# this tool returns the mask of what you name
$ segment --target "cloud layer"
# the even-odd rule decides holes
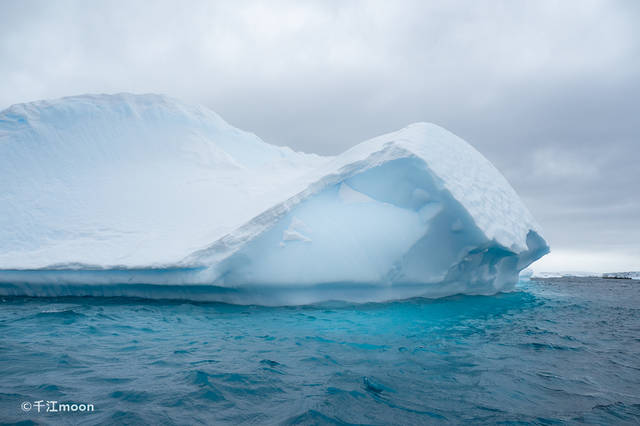
[[[416,121],[429,121],[442,125],[472,143],[506,175],[545,229],[548,241],[558,253],[585,253],[584,270],[606,269],[613,259],[628,259],[628,268],[640,268],[640,26],[640,3],[631,1],[521,2],[499,1],[299,2],[135,2],[115,1],[93,2],[3,2],[0,17],[0,109],[14,103],[89,92],[158,92],[209,106],[238,127],[253,131],[269,142],[324,154],[338,153],[360,141]]]

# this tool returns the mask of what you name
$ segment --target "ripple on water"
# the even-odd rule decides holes
[[[488,297],[460,296],[434,300],[418,299],[380,304],[330,303],[314,306],[276,308],[132,299],[66,298],[47,299],[3,298],[0,311],[0,422],[47,422],[49,418],[28,417],[18,408],[21,401],[43,399],[94,403],[98,411],[69,418],[66,423],[187,424],[195,423],[326,424],[522,423],[552,423],[635,424],[640,417],[640,309],[640,283],[619,285],[616,280],[562,279],[522,284],[520,291]]]

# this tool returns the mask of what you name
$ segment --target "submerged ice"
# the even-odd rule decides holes
[[[511,289],[518,280],[518,273],[549,250],[536,223],[504,177],[479,152],[453,134],[433,124],[419,123],[359,144],[338,156],[323,157],[266,144],[254,135],[232,127],[211,111],[161,96],[121,94],[74,97],[16,105],[0,113],[0,290],[2,294],[53,295],[68,294],[179,297],[247,303],[286,304],[328,300],[373,301],[420,296],[442,296],[457,293],[489,294]]]

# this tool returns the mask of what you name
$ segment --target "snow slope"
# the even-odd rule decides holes
[[[0,268],[40,268],[52,265],[79,264],[107,267],[119,266],[130,267],[162,266],[174,263],[192,251],[220,237],[270,206],[280,194],[270,195],[269,191],[276,189],[326,160],[266,144],[254,135],[233,128],[214,113],[201,107],[192,107],[161,96],[103,95],[74,97],[13,106],[0,114]]]
[[[416,123],[401,130],[366,141],[335,157],[319,157],[264,143],[254,135],[235,129],[209,110],[161,96],[119,94],[74,97],[16,105],[0,113],[0,284],[1,294],[76,294],[141,295],[145,297],[185,297],[247,303],[304,303],[330,299],[363,301],[418,296],[437,296],[458,293],[488,294],[512,288],[520,271],[549,250],[536,223],[503,176],[475,149],[448,131],[431,124]]]

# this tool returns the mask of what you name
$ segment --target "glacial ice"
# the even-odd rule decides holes
[[[325,157],[267,144],[254,135],[234,128],[211,111],[160,95],[87,95],[15,105],[0,113],[0,294],[45,296],[62,295],[91,295],[197,299],[237,303],[292,304],[336,300],[363,302],[423,296],[434,297],[459,293],[490,294],[514,288],[519,272],[549,251],[540,229],[513,189],[492,164],[462,139],[433,124],[419,123],[361,143],[335,157]]]

